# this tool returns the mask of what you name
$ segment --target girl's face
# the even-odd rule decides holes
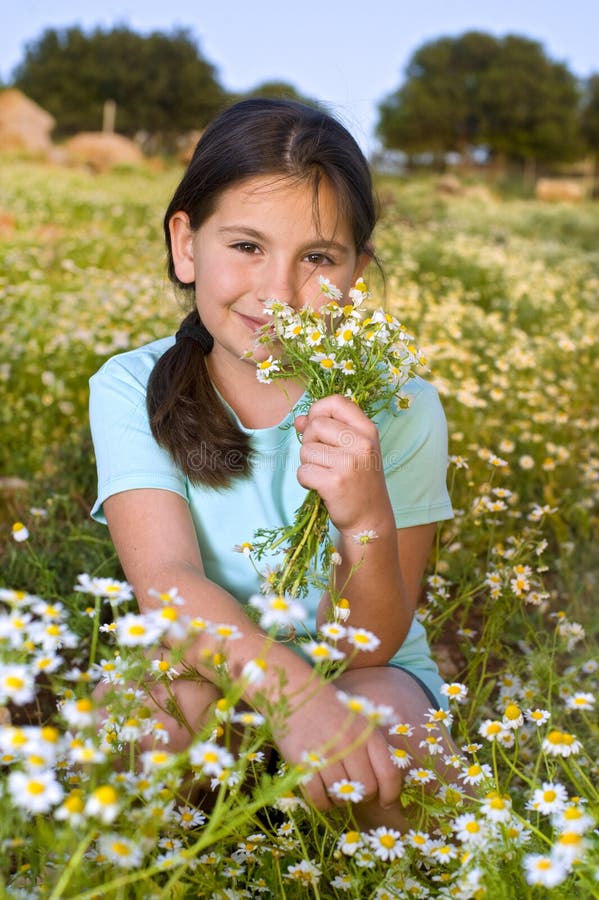
[[[223,191],[213,214],[194,233],[190,228],[188,215],[183,212],[175,213],[170,222],[173,259],[177,276],[182,283],[195,282],[196,303],[202,321],[215,340],[209,359],[211,373],[218,378],[218,372],[236,372],[247,376],[252,361],[240,359],[245,352],[253,349],[257,329],[270,320],[263,307],[265,299],[276,298],[296,308],[310,304],[316,308],[327,301],[320,289],[319,276],[326,277],[345,294],[360,275],[368,261],[366,254],[358,255],[348,223],[339,214],[334,190],[326,180],[322,180],[318,193],[318,213],[316,218],[313,184],[268,176],[255,176]],[[260,344],[255,358],[264,359],[270,351]]]

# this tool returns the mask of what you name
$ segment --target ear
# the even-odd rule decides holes
[[[368,265],[372,259],[372,254],[368,252],[362,252],[358,257],[354,271],[353,276],[353,282],[357,281],[362,275]]]
[[[172,255],[175,274],[181,283],[188,284],[195,282],[193,243],[194,234],[191,228],[188,214],[182,211],[175,212],[169,222],[169,227]]]

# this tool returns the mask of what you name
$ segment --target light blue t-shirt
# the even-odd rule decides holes
[[[306,493],[295,477],[299,463],[300,443],[293,424],[293,410],[280,425],[256,430],[244,428],[230,409],[240,428],[251,436],[253,469],[248,478],[234,478],[230,488],[220,489],[192,484],[151,434],[146,407],[146,384],[157,359],[175,342],[171,336],[109,359],[90,380],[90,420],[98,470],[98,497],[91,514],[97,521],[105,523],[102,505],[108,496],[131,489],[156,488],[176,492],[188,502],[199,543],[206,576],[244,603],[260,589],[259,579],[249,560],[232,548],[250,540],[258,528],[274,528],[291,522]],[[398,528],[413,526],[451,518],[453,513],[446,486],[447,432],[444,414],[435,388],[418,377],[409,381],[401,392],[411,397],[410,408],[398,412],[382,411],[377,418],[385,477]],[[405,641],[391,662],[411,671],[430,688],[444,707],[445,703],[438,692],[442,682],[432,659],[422,625],[414,619]],[[308,612],[306,625],[312,634],[315,630],[315,616],[321,593],[314,589],[302,602]],[[199,449],[197,465],[210,465],[210,459],[201,459]]]

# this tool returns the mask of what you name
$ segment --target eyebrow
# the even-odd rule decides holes
[[[261,232],[249,226],[240,224],[239,225],[223,226],[218,229],[219,233],[224,234],[238,234],[242,233],[259,241],[265,241],[268,237]],[[316,237],[313,241],[309,241],[304,245],[304,249],[317,247],[318,248],[336,250],[343,253],[348,253],[349,249],[347,245],[320,237]]]

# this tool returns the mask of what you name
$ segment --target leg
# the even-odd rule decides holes
[[[416,680],[408,672],[387,665],[387,667],[368,667],[348,670],[341,674],[335,683],[338,688],[352,694],[363,696],[377,704],[393,707],[396,722],[406,723],[413,727],[413,733],[408,737],[388,734],[389,725],[380,727],[389,745],[407,751],[411,758],[409,768],[424,766],[434,769],[443,781],[453,781],[457,773],[455,769],[444,762],[444,757],[455,754],[457,750],[445,728],[433,731],[443,751],[434,755],[426,747],[419,747],[420,742],[431,737],[431,732],[424,727],[427,712],[432,708],[432,703]],[[410,820],[410,810],[398,804],[391,808],[383,809],[375,798],[372,802],[355,805],[355,817],[363,831],[383,825],[405,832],[415,823]]]

